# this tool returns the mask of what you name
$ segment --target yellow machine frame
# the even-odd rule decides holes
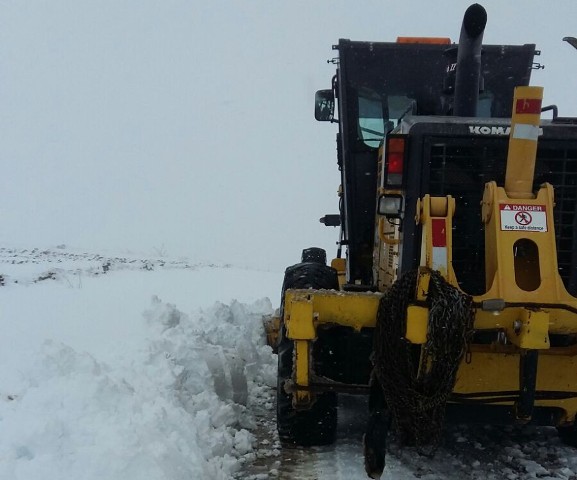
[[[552,185],[544,184],[535,195],[532,190],[540,118],[542,87],[518,87],[515,92],[505,184],[502,188],[494,182],[487,182],[481,206],[485,233],[486,294],[473,297],[475,309],[474,330],[499,330],[503,341],[488,345],[471,345],[466,361],[460,365],[454,395],[501,405],[516,405],[516,421],[525,422],[531,420],[533,406],[555,406],[565,411],[560,423],[574,422],[577,411],[577,346],[551,348],[549,334],[577,334],[577,299],[567,292],[559,275],[553,222],[554,194]],[[315,400],[312,385],[316,380],[312,365],[312,344],[317,336],[317,328],[324,324],[336,324],[357,330],[374,327],[381,293],[360,293],[337,291],[288,289],[285,296],[284,321],[287,337],[295,344],[292,382],[287,382],[285,388],[293,393],[294,408],[307,409]],[[424,344],[427,338],[428,312],[419,300],[426,300],[430,270],[438,270],[448,282],[458,288],[458,282],[452,267],[452,219],[455,208],[460,208],[451,197],[431,197],[427,195],[418,202],[416,222],[422,225],[421,264],[414,304],[408,307],[406,339],[416,344]],[[532,231],[523,227],[523,215],[532,214],[539,219]],[[344,259],[334,259],[333,264],[342,282],[344,278]],[[377,222],[382,243],[396,244],[395,238],[382,232],[382,225]],[[521,369],[534,369],[528,386],[520,373]],[[504,392],[518,392],[519,398],[507,398]],[[510,218],[517,218],[520,223],[509,226]],[[554,399],[539,392],[556,392]],[[523,390],[532,390],[528,398],[523,398]]]

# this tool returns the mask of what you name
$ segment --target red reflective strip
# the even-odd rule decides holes
[[[433,247],[446,247],[446,223],[445,219],[432,219],[432,241]]]
[[[540,99],[518,99],[516,103],[516,114],[540,114],[541,110],[542,100]]]

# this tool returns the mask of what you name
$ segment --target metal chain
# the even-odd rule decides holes
[[[414,345],[405,338],[407,309],[415,294],[418,271],[411,271],[399,278],[385,294],[380,302],[374,339],[373,358],[374,370],[381,387],[396,430],[402,443],[417,446],[421,453],[429,455],[434,453],[439,443],[443,429],[446,403],[454,388],[458,367],[466,352],[473,330],[474,314],[472,298],[451,285],[436,271],[430,271],[431,278],[426,302],[429,309],[427,341],[424,345]]]

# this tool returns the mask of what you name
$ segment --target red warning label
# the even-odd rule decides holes
[[[501,230],[505,230],[547,232],[547,214],[545,205],[504,204],[500,204],[500,210]]]
[[[518,99],[516,103],[516,114],[541,114],[541,109],[542,99]]]

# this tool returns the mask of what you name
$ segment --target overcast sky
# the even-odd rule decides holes
[[[324,213],[337,213],[336,192],[339,182],[335,156],[335,125],[316,123],[313,116],[314,90],[328,88],[335,68],[325,62],[334,55],[330,47],[340,38],[393,42],[398,35],[448,36],[457,41],[463,13],[472,1],[280,1],[265,0],[241,2],[165,0],[0,0],[0,244],[46,247],[62,244],[93,250],[108,249],[184,255],[202,261],[227,262],[279,270],[299,259],[301,249],[318,244],[334,255],[338,231],[317,222]],[[482,2],[489,14],[484,43],[536,43],[546,69],[533,72],[532,84],[545,86],[545,102],[559,104],[561,116],[577,115],[577,51],[561,40],[565,35],[577,36],[577,1],[567,0],[508,2],[492,0]]]

